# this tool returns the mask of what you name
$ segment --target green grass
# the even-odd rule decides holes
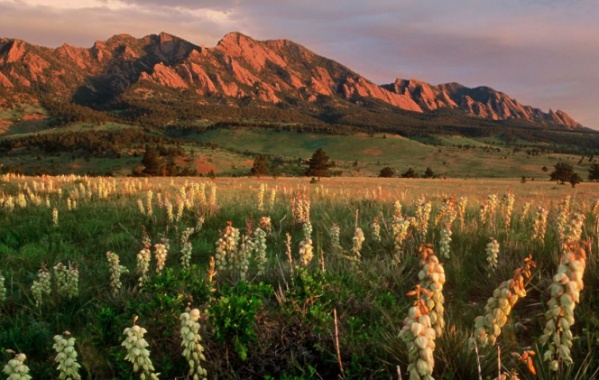
[[[8,299],[0,305],[0,347],[25,353],[34,378],[55,378],[51,337],[68,329],[76,339],[84,379],[135,378],[121,345],[123,328],[132,326],[134,316],[138,316],[137,324],[148,329],[151,357],[162,378],[183,378],[189,370],[181,354],[178,317],[188,305],[202,309],[201,330],[209,378],[337,378],[340,374],[336,346],[333,310],[338,314],[338,342],[346,379],[386,379],[395,377],[397,364],[406,376],[407,354],[405,345],[397,336],[411,302],[406,294],[418,281],[419,261],[416,253],[419,243],[430,241],[437,252],[440,226],[433,224],[444,197],[469,197],[464,227],[456,220],[452,226],[451,259],[442,258],[447,280],[444,289],[447,327],[443,337],[437,339],[434,379],[475,379],[478,374],[474,355],[465,344],[472,331],[474,318],[482,313],[486,300],[501,281],[507,280],[526,255],[532,254],[539,267],[528,286],[528,294],[514,308],[499,340],[505,369],[515,369],[526,379],[526,369],[510,355],[535,346],[543,329],[549,282],[558,265],[559,249],[555,226],[557,202],[567,195],[572,197],[572,212],[585,212],[586,222],[582,237],[591,247],[580,304],[575,311],[573,356],[576,370],[562,369],[557,378],[590,379],[599,367],[599,317],[595,306],[599,300],[593,291],[599,284],[596,255],[598,241],[595,216],[590,213],[599,192],[598,184],[584,183],[575,189],[546,182],[519,183],[516,179],[458,180],[327,178],[311,186],[306,178],[280,179],[242,179],[224,178],[203,182],[196,178],[19,178],[2,176],[0,180],[0,202],[23,191],[40,196],[41,205],[10,210],[0,205],[0,271],[6,279]],[[244,234],[249,226],[256,227],[261,216],[270,215],[274,229],[267,235],[267,268],[260,276],[251,259],[247,281],[240,281],[237,270],[219,269],[212,293],[206,276],[210,257],[215,255],[215,242],[229,221]],[[80,272],[80,297],[67,301],[53,292],[39,309],[33,303],[30,288],[41,266],[51,268],[59,262],[78,264]],[[394,201],[401,200],[405,217],[416,215],[415,200],[424,195],[433,205],[427,237],[423,242],[410,230],[400,264],[395,261],[391,227]],[[297,190],[310,193],[315,258],[308,267],[289,267],[285,250],[285,233],[291,234],[294,262],[299,263],[298,250],[303,228],[293,221],[290,203]],[[136,255],[141,249],[144,230],[154,244],[167,237],[171,243],[165,271],[157,275],[152,262],[150,279],[142,292],[137,285]],[[495,223],[484,227],[478,219],[478,210],[490,192],[499,196],[513,190],[516,200],[511,230],[505,230],[500,207]],[[184,185],[188,198],[202,183],[209,197],[211,183],[217,184],[217,204],[214,208],[201,204],[197,193],[179,221],[169,222],[165,208],[157,200],[169,198],[175,211]],[[206,218],[202,229],[191,236],[193,251],[190,271],[180,268],[180,234],[185,228],[195,226],[199,216]],[[116,252],[129,272],[121,277],[123,287],[116,297],[111,295],[106,251]],[[535,209],[542,205],[551,210],[544,244],[530,240]],[[500,242],[499,268],[488,276],[484,248],[492,235]],[[493,378],[497,372],[497,347],[481,348],[483,378]],[[361,261],[349,260],[358,209],[358,223],[366,235]],[[341,226],[341,250],[330,246],[328,230],[334,222]],[[148,189],[153,191],[153,215],[141,215],[136,202],[146,203]],[[382,242],[372,240],[372,219],[380,217]],[[266,210],[257,210],[259,185],[266,184]],[[554,379],[540,359],[535,361],[542,379]],[[532,202],[529,217],[521,221],[520,214],[524,202]],[[55,206],[59,212],[58,226],[52,225],[52,210]],[[67,198],[77,199],[77,209],[67,210]],[[275,205],[269,206],[270,190],[277,188]],[[104,187],[112,188],[104,198],[97,189]],[[326,271],[322,272],[321,248]]]
[[[415,140],[389,134],[336,136],[305,133],[238,128],[240,129],[217,129],[190,136],[194,140],[213,143],[225,148],[257,154],[268,154],[299,159],[308,159],[318,147],[324,149],[330,159],[335,161],[343,176],[377,176],[381,169],[386,166],[393,167],[399,175],[411,166],[421,175],[428,166],[439,176],[469,178],[522,178],[548,179],[548,173],[541,171],[544,166],[550,169],[560,160],[567,160],[575,164],[575,169],[585,179],[589,163],[585,161],[582,165],[576,165],[580,157],[556,154],[537,156],[529,156],[523,151],[514,153],[512,149],[494,147],[469,138],[455,136],[451,137],[441,136],[435,140],[447,145],[436,146],[428,145]],[[476,145],[476,149],[461,149],[456,146],[461,145]],[[485,151],[485,147],[492,148]]]

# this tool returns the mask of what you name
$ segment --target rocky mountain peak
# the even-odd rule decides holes
[[[9,88],[37,88],[32,83],[41,83],[48,92],[69,98],[77,93],[77,99],[92,99],[91,103],[109,100],[138,84],[137,88],[152,84],[149,91],[159,91],[160,87],[192,92],[198,96],[250,100],[258,104],[288,102],[292,104],[299,102],[315,103],[322,96],[335,100],[336,105],[350,102],[361,105],[368,98],[405,110],[421,113],[446,108],[460,110],[470,116],[494,120],[520,119],[541,125],[556,124],[568,128],[578,128],[579,124],[563,111],[545,113],[535,108],[523,105],[506,94],[485,86],[469,88],[455,82],[433,85],[418,79],[396,78],[393,83],[380,86],[335,61],[319,56],[301,45],[286,39],[259,41],[238,32],[227,33],[213,49],[198,46],[164,31],[138,39],[128,34],[118,34],[104,41],[97,41],[89,50],[65,45],[55,49],[35,47],[23,41],[0,38],[0,87]]]

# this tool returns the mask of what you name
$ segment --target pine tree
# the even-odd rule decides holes
[[[251,169],[251,174],[255,176],[259,177],[262,175],[268,175],[270,172],[268,166],[268,160],[266,156],[262,155],[258,155],[254,160],[253,165]]]
[[[321,147],[319,149],[315,151],[308,163],[309,167],[306,171],[306,176],[314,176],[319,178],[322,177],[329,177],[329,169],[331,165],[329,163],[329,158]]]

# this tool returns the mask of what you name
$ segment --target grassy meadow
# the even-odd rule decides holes
[[[68,330],[74,339],[82,379],[140,379],[129,359],[144,350],[128,351],[123,345],[125,328],[143,326],[154,371],[160,379],[193,379],[181,338],[181,316],[187,309],[199,309],[199,333],[204,353],[193,361],[207,371],[196,378],[221,379],[408,379],[495,379],[500,372],[503,378],[542,379],[592,379],[599,374],[599,295],[598,241],[599,184],[584,182],[573,188],[542,180],[520,183],[519,179],[417,179],[325,178],[311,185],[308,178],[215,178],[121,178],[70,176],[23,177],[7,174],[0,177],[0,272],[4,281],[0,291],[0,343],[5,364],[16,356],[5,349],[24,354],[33,379],[59,378],[53,337]],[[320,146],[317,141],[292,155],[302,156]],[[279,149],[262,141],[255,149]],[[537,266],[525,266],[529,255]],[[334,156],[333,142],[325,148]],[[397,148],[388,137],[390,151]]]

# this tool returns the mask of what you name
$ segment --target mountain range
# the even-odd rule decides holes
[[[535,126],[569,129],[577,129],[583,127],[561,110],[545,112],[531,106],[523,105],[506,94],[488,87],[469,88],[457,83],[434,85],[418,80],[397,78],[390,84],[378,85],[341,64],[321,56],[298,44],[288,40],[258,41],[235,31],[226,35],[212,49],[197,45],[167,33],[146,36],[140,39],[124,34],[116,35],[105,41],[98,41],[90,48],[75,47],[65,44],[57,48],[40,47],[18,39],[0,38],[0,109],[14,102],[41,102],[46,99],[68,102],[98,110],[112,109],[127,95],[145,99],[163,97],[176,92],[194,101],[197,106],[216,104],[236,107],[249,104],[258,107],[297,107],[299,111],[333,105],[340,109],[357,106],[366,107],[374,102],[385,107],[386,111],[401,110],[424,115],[446,110],[476,119],[524,122]]]

